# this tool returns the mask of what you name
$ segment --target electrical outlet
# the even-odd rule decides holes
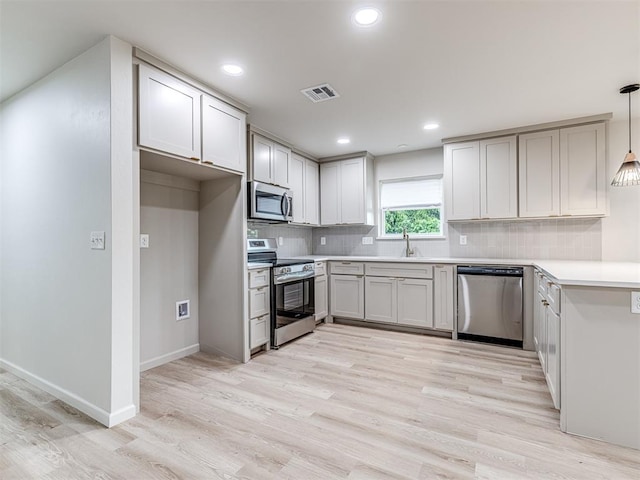
[[[140,237],[140,248],[149,248],[149,234],[141,234]]]
[[[92,231],[90,235],[90,249],[103,250],[105,249],[105,231]]]
[[[178,321],[190,318],[190,300],[184,300],[176,302],[176,320]]]
[[[284,244],[284,240],[282,236],[278,237],[278,245],[281,246]]]
[[[364,236],[366,237],[362,237],[362,244],[365,245],[373,245],[373,238],[369,236]]]
[[[467,245],[467,236],[465,235],[460,235],[459,240],[459,244],[462,245]]]
[[[326,245],[326,237],[320,237],[320,245]]]
[[[640,292],[634,291],[632,292],[631,293],[631,313],[638,314],[640,314]]]

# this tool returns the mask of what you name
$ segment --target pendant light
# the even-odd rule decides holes
[[[629,150],[624,159],[622,164],[612,181],[611,186],[625,186],[640,185],[640,163],[637,159],[631,148],[631,93],[640,89],[640,84],[631,84],[620,88],[620,94],[628,94],[629,102]]]

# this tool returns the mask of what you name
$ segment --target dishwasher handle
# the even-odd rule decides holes
[[[523,277],[523,267],[501,266],[478,266],[466,265],[457,267],[457,273],[467,275],[503,276],[512,277]]]

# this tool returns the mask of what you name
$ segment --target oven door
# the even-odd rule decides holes
[[[272,314],[271,337],[273,346],[277,346],[315,329],[314,277],[310,277],[285,283],[274,285],[274,306]]]

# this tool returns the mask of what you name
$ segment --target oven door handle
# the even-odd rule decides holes
[[[283,275],[279,278],[274,278],[274,284],[279,285],[309,279],[315,278],[315,271],[306,271],[308,272],[303,272]]]

